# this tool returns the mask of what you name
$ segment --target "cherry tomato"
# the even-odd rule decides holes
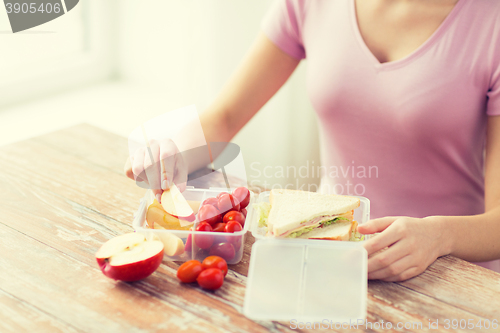
[[[202,249],[207,249],[211,247],[213,243],[214,238],[211,234],[205,235],[198,234],[194,236],[194,240],[197,246]],[[212,228],[209,223],[205,222],[200,222],[196,228],[196,231],[212,232]]]
[[[202,204],[202,206],[207,205],[211,205],[215,207],[216,208],[218,208],[218,198],[214,197],[210,197],[210,198],[205,199]]]
[[[247,214],[247,210],[248,209],[244,208],[239,210],[241,211],[239,212],[243,213],[243,214],[245,217],[246,219]]]
[[[221,243],[214,245],[210,250],[210,255],[214,256],[218,256],[221,257],[227,261],[228,261],[232,260],[235,256],[235,250],[233,245],[229,243]]]
[[[236,221],[231,221],[226,224],[226,225],[225,229],[226,233],[232,233],[237,232],[242,230],[242,226]],[[239,248],[241,245],[242,240],[242,236],[240,235],[235,235],[237,236],[232,235],[228,236],[226,236],[227,241],[233,245],[233,247]]]
[[[221,214],[225,213],[229,211],[239,211],[240,208],[239,201],[230,194],[226,193],[222,195],[221,195],[218,200],[218,207]]]
[[[193,235],[189,234],[186,241],[185,246],[185,251],[190,252],[192,251],[192,236]]]
[[[190,283],[195,282],[200,274],[203,270],[202,264],[197,260],[189,260],[184,263],[179,267],[177,272],[177,276],[180,281],[184,283]]]
[[[219,193],[216,197],[217,199],[221,198],[219,197],[225,194],[228,194],[228,192],[223,192]]]
[[[225,233],[226,232],[232,233],[240,231],[243,229],[241,225],[238,221],[232,220],[234,221],[231,221],[227,222],[225,229]]]
[[[239,250],[242,243],[242,237],[244,236],[238,235],[232,235],[230,234],[226,236],[226,238],[227,242],[231,243],[235,249],[235,251],[237,251]]]
[[[240,203],[240,209],[245,208],[248,206],[250,199],[250,191],[245,187],[239,187],[235,189],[232,194]]]
[[[197,279],[197,281],[200,286],[201,287],[205,289],[211,290],[215,290],[221,287],[223,283],[224,279],[224,275],[223,271],[217,268],[208,268],[210,269],[203,270],[199,275]]]
[[[203,261],[206,257],[210,256],[209,251],[208,249],[199,249],[196,254],[195,257],[196,260]]]
[[[202,231],[211,232],[213,230],[211,226],[208,222],[203,221],[198,224],[196,228],[196,231]]]
[[[226,261],[222,258],[218,256],[209,256],[203,260],[202,265],[203,269],[216,268],[217,268],[223,271],[225,277],[227,275],[228,269]]]
[[[228,223],[231,221],[238,221],[243,228],[245,221],[245,216],[243,213],[234,211],[230,211],[224,215],[223,222]]]
[[[215,224],[213,228],[213,232],[225,232],[225,229],[226,223],[218,223],[216,224]]]
[[[212,226],[221,221],[221,217],[219,212],[218,209],[211,205],[204,205],[199,209],[198,216],[199,221],[204,221],[208,223]]]

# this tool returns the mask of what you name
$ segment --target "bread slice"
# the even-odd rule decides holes
[[[350,240],[353,231],[355,231],[357,227],[357,221],[346,221],[344,222],[338,222],[328,226],[321,228],[317,228],[307,233],[303,234],[296,238],[307,239],[311,239],[334,240],[346,241]]]
[[[323,194],[312,192],[281,189],[273,189],[270,194],[270,198],[271,208],[268,219],[268,230],[272,230],[273,236],[278,237],[288,231],[296,229],[300,227],[302,223],[313,219],[322,216],[338,215],[355,209],[361,204],[358,198],[348,196]]]

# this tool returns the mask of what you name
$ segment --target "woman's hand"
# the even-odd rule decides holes
[[[426,218],[394,217],[383,217],[385,218],[374,219],[358,227],[358,231],[363,234],[381,233],[367,240],[364,245],[369,257],[368,264],[368,278],[386,281],[400,281],[409,279],[421,273],[440,256],[448,254],[446,248],[447,244],[445,231],[443,226],[431,217]]]
[[[143,182],[147,183],[158,201],[160,203],[162,190],[168,190],[174,182],[181,192],[185,190],[187,179],[187,167],[177,147],[171,139],[166,139],[161,141],[151,140],[150,147],[144,147],[139,149],[127,160],[124,168],[126,176],[138,182]]]

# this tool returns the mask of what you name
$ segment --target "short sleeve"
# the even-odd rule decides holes
[[[487,107],[486,112],[488,116],[500,116],[500,19],[497,18],[495,29],[496,33],[491,44],[495,47],[489,52],[492,56],[493,62],[490,66],[491,78],[488,92],[487,93]],[[497,8],[500,12],[500,3]]]
[[[500,116],[500,65],[492,77],[492,82],[489,90],[487,93],[487,115],[492,116]]]
[[[304,8],[304,0],[275,0],[275,1],[264,18],[261,26],[264,33],[270,40],[282,50],[291,56],[298,59],[302,59],[306,57],[306,54],[302,38],[302,32]]]

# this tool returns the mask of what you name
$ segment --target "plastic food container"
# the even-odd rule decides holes
[[[154,199],[152,192],[148,190],[145,196],[141,199],[139,208],[134,215],[133,226],[134,230],[143,234],[149,239],[156,235],[162,240],[161,233],[170,233],[180,238],[185,245],[190,234],[191,240],[189,248],[185,247],[184,253],[177,256],[170,256],[164,255],[164,260],[171,261],[187,261],[193,259],[201,261],[210,255],[210,251],[216,246],[224,243],[225,253],[232,251],[226,249],[234,248],[234,255],[231,259],[225,258],[228,264],[236,264],[242,259],[245,239],[245,235],[249,227],[248,213],[243,230],[234,233],[216,232],[207,232],[183,230],[173,230],[151,229],[147,227],[146,216],[148,207],[153,203]],[[222,192],[228,192],[227,188],[219,188],[199,189],[188,186],[183,193],[186,200],[191,201],[198,201],[202,202],[209,197],[215,197]],[[197,245],[209,242],[213,239],[212,244],[209,248],[203,249]],[[254,200],[254,194],[250,191],[251,197],[247,209],[250,209]],[[198,222],[197,217],[192,229],[194,230]],[[229,189],[232,192],[234,188]]]
[[[248,317],[255,320],[281,320],[303,322],[334,322],[347,323],[366,319],[367,297],[367,252],[359,243],[338,241],[306,240],[298,240],[292,241],[267,239],[257,241],[252,248],[243,312]]]
[[[354,210],[353,218],[358,224],[362,224],[367,222],[370,218],[370,202],[367,198],[360,196],[352,196],[360,199],[360,206]],[[250,230],[253,236],[257,239],[267,239],[270,237],[266,237],[266,227],[258,227],[258,220],[259,216],[255,209],[248,209],[247,221],[251,222]],[[254,202],[256,203],[269,202],[269,198],[270,192],[266,191],[259,194],[259,195]],[[370,235],[365,235],[365,239],[369,239]],[[289,241],[294,241],[298,239],[286,239]]]
[[[243,311],[244,315],[254,320],[285,320],[291,324],[320,323],[325,327],[333,328],[336,323],[357,323],[366,319],[367,305],[367,253],[361,242],[296,239],[279,239],[265,236],[265,228],[259,228],[256,213],[253,208],[247,216],[253,236],[257,239],[252,248]],[[360,197],[360,206],[354,211],[354,218],[360,225],[369,220],[370,203],[367,198]],[[269,192],[262,192],[255,202],[269,201]]]

